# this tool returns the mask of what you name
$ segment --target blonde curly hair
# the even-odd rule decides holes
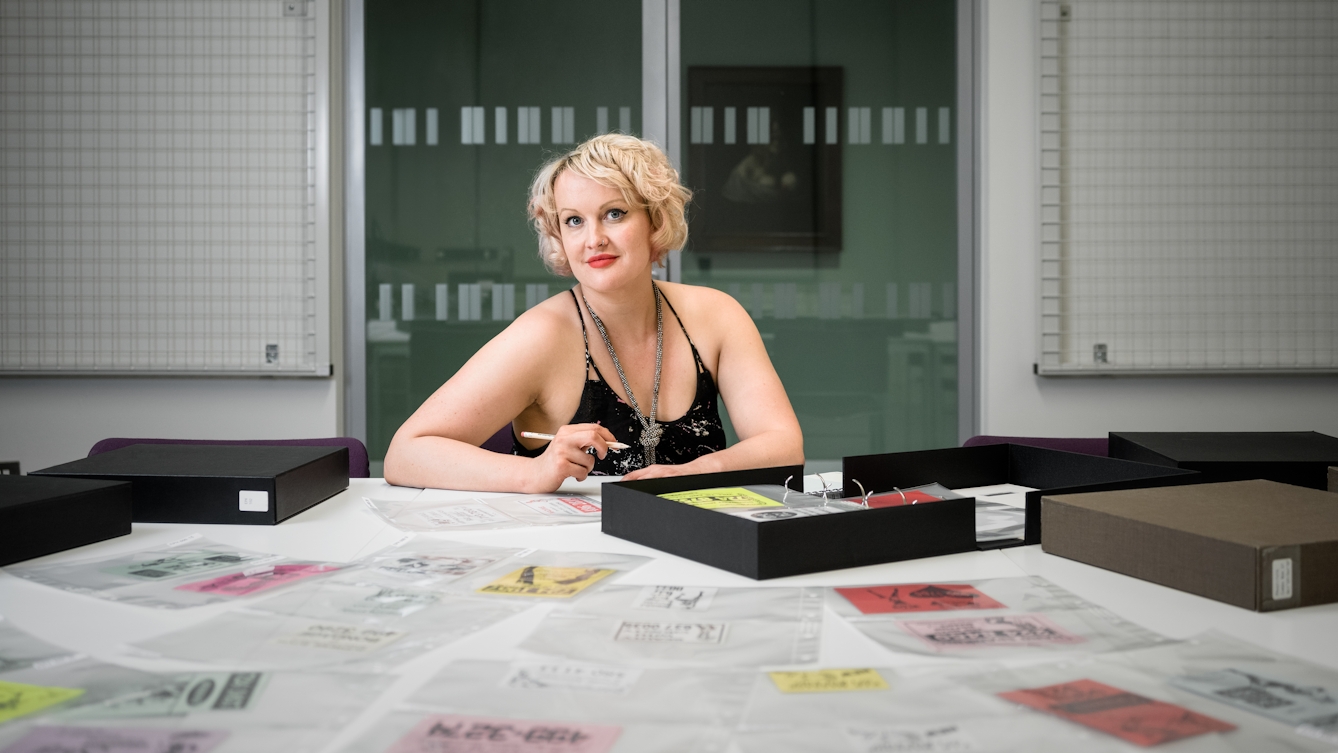
[[[653,263],[662,264],[669,251],[683,246],[689,236],[685,210],[692,193],[680,183],[678,174],[663,151],[652,142],[628,135],[610,133],[593,137],[566,154],[550,161],[540,169],[531,185],[528,210],[538,237],[538,253],[547,268],[555,274],[570,277],[572,272],[563,248],[554,188],[557,177],[567,170],[605,186],[618,189],[630,206],[647,210],[652,230],[651,252]]]

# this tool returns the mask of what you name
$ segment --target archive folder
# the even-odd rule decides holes
[[[39,475],[130,481],[133,487],[134,522],[275,525],[349,487],[347,447],[236,445],[197,445],[137,444],[34,472]]]
[[[1043,497],[1043,551],[1248,609],[1267,611],[1338,602],[1338,494],[1265,480],[1254,480],[1208,484],[1049,496]]]

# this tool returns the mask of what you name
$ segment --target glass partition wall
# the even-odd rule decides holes
[[[572,280],[550,276],[539,261],[524,206],[529,181],[543,160],[594,134],[614,130],[640,134],[643,96],[642,40],[677,22],[679,74],[653,84],[679,103],[681,140],[666,145],[696,195],[690,211],[691,237],[675,270],[681,281],[725,290],[753,314],[804,428],[806,456],[821,470],[845,455],[954,446],[957,442],[957,228],[955,3],[877,0],[671,0],[675,13],[643,19],[640,4],[622,0],[383,2],[366,3],[364,16],[365,296],[366,438],[376,474],[392,435],[405,418],[484,343],[528,307],[571,286]]]

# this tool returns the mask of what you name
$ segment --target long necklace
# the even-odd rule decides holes
[[[647,465],[654,465],[656,456],[656,448],[663,433],[663,428],[655,419],[658,406],[658,395],[660,386],[663,348],[663,332],[662,309],[659,290],[652,280],[652,287],[654,291],[657,327],[656,360],[654,378],[652,404],[649,416],[643,415],[632,391],[614,348],[600,317],[593,311],[585,297],[582,288],[581,295],[584,304],[601,336],[623,386],[627,401],[643,429],[640,440],[643,448]]]

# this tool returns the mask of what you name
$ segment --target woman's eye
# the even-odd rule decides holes
[[[626,212],[620,209],[610,209],[607,215],[611,220],[618,220],[625,216]]]
[[[578,216],[572,216],[565,219],[563,224],[569,227],[578,227],[581,222],[581,218]]]

